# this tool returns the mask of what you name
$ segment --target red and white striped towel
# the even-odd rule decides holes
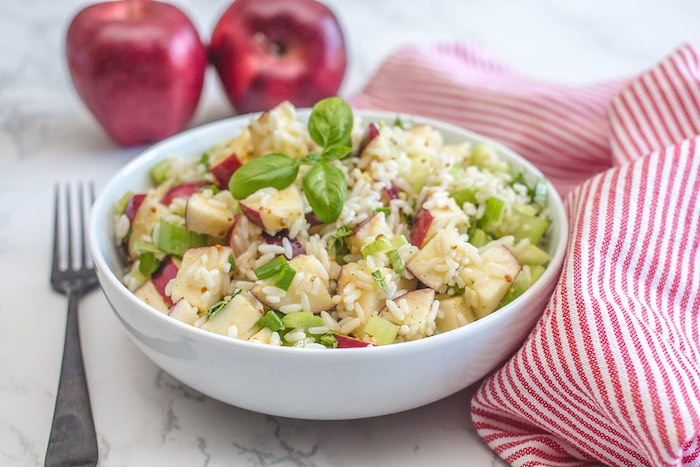
[[[566,198],[570,219],[570,243],[561,278],[542,317],[522,348],[484,383],[472,399],[472,418],[479,435],[504,459],[517,466],[623,465],[628,466],[700,465],[700,136],[700,64],[696,50],[686,45],[647,72],[631,80],[584,86],[565,86],[541,82],[519,75],[477,49],[458,45],[404,48],[388,59],[360,95],[352,100],[356,106],[419,114],[455,123],[506,143],[541,168]]]

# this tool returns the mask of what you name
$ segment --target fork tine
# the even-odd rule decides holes
[[[52,264],[52,272],[60,270],[60,258],[59,254],[60,242],[59,206],[60,190],[59,184],[54,184],[54,226],[53,241]]]
[[[83,182],[81,181],[78,185],[79,210],[80,244],[80,264],[82,268],[87,268],[87,251],[85,237],[85,195],[84,191]]]
[[[65,199],[66,209],[65,216],[66,222],[66,228],[67,250],[67,266],[69,270],[74,269],[73,250],[72,225],[71,195],[71,189],[70,184],[65,185],[66,201]]]

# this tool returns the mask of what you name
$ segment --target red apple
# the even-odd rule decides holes
[[[236,0],[224,13],[213,31],[210,47],[210,58],[215,67],[229,99],[238,112],[243,113],[259,111],[272,108],[287,99],[296,106],[310,107],[319,100],[336,94],[342,81],[346,67],[346,53],[343,33],[335,16],[329,8],[315,0]]]
[[[227,189],[230,178],[242,164],[237,155],[234,153],[211,167],[210,171],[218,181],[220,188]]]
[[[132,224],[134,220],[138,211],[146,197],[146,194],[142,193],[138,193],[131,196],[127,202],[124,213]]]
[[[189,198],[193,194],[198,192],[202,188],[207,185],[206,183],[200,182],[187,182],[174,186],[168,190],[161,200],[161,203],[166,206],[169,206],[172,201],[177,198]]]
[[[151,281],[158,292],[169,307],[173,305],[173,302],[171,298],[165,291],[168,282],[176,277],[179,269],[177,262],[172,257],[168,256],[161,264],[158,270],[152,276]]]
[[[369,346],[369,343],[358,339],[343,335],[339,334],[335,334],[336,339],[338,343],[337,348],[358,348],[365,347]]]
[[[201,93],[206,65],[206,51],[193,24],[182,11],[169,4],[146,0],[121,0],[91,5],[79,12],[70,24],[66,39],[66,52],[69,69],[76,89],[85,104],[113,140],[122,145],[137,145],[161,140],[183,129],[190,119],[197,105]]]
[[[362,154],[362,153],[369,143],[373,140],[378,136],[379,136],[380,132],[378,128],[374,123],[370,123],[365,133],[361,142],[358,150],[358,154]]]

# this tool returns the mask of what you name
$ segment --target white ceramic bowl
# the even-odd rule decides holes
[[[449,332],[416,341],[380,347],[324,350],[302,349],[255,344],[210,333],[173,319],[149,307],[134,296],[119,280],[123,270],[113,239],[113,208],[125,191],[141,191],[149,186],[148,169],[158,161],[171,155],[195,157],[213,144],[236,135],[250,120],[250,116],[239,116],[187,131],[151,147],[117,173],[102,191],[94,205],[89,228],[90,244],[100,283],[109,302],[130,338],[155,363],[176,378],[207,395],[230,404],[266,414],[309,419],[349,419],[382,415],[410,409],[444,398],[475,382],[497,366],[520,345],[544,309],[559,275],[567,241],[567,220],[561,200],[552,187],[549,191],[549,205],[553,221],[548,234],[548,249],[553,259],[537,283],[511,304],[476,322]],[[431,124],[442,132],[446,143],[462,141],[487,142],[498,147],[505,158],[524,170],[529,181],[542,176],[538,170],[508,149],[457,127],[423,118],[407,116],[412,121]],[[373,112],[357,112],[366,123],[379,120],[393,121],[397,114]],[[308,116],[308,110],[300,110],[299,115],[304,121]]]

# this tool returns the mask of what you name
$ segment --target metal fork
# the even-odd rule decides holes
[[[94,186],[89,182],[86,194],[82,182],[77,189],[78,225],[79,240],[74,251],[73,224],[73,216],[70,184],[66,185],[64,191],[64,203],[60,202],[61,188],[57,184],[55,189],[53,256],[50,281],[54,290],[68,296],[68,308],[63,358],[52,425],[45,460],[45,466],[95,466],[98,458],[98,450],[95,430],[83,362],[78,324],[78,303],[82,295],[95,288],[98,280],[86,246],[85,225],[85,213],[94,200]]]

